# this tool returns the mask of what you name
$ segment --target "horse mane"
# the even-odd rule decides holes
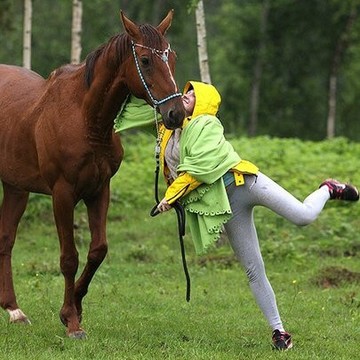
[[[65,74],[69,74],[73,73],[73,71],[79,68],[82,64],[65,64],[54,70],[49,74],[48,79],[49,80],[55,78],[53,77],[58,77]]]
[[[110,38],[108,42],[101,45],[87,56],[85,61],[86,65],[85,74],[85,81],[88,88],[89,88],[93,80],[94,74],[94,69],[98,59],[102,56],[106,57],[107,61],[111,62],[113,66],[118,67],[123,63],[129,54],[130,50],[130,37],[126,32],[121,34],[118,34]],[[139,29],[143,37],[143,43],[147,46],[158,49],[161,49],[162,38],[157,29],[151,25],[147,24],[141,24]],[[111,51],[115,46],[115,56],[107,56]]]

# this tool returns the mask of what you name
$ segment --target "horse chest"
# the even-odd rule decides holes
[[[84,192],[88,193],[95,192],[105,184],[107,184],[118,168],[120,164],[120,156],[116,152],[112,151],[105,152],[99,152],[91,154],[87,160],[83,164],[78,167],[77,171],[72,174],[76,177],[73,182],[76,183],[76,187],[80,192]]]

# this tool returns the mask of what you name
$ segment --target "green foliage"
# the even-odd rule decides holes
[[[1,29],[5,32],[11,30],[12,30],[11,11],[12,0],[2,0],[0,4],[1,4],[2,10],[0,14],[0,29]]]
[[[151,183],[154,181],[156,164],[154,156],[155,142],[155,138],[146,134],[138,133],[135,135],[130,133],[122,136],[122,141],[125,148],[125,156],[120,168],[119,174],[128,174],[124,177],[115,176],[112,181],[112,200],[125,208],[136,207],[141,208],[144,204],[144,199],[147,199],[146,204],[153,198],[154,187]],[[160,173],[159,180],[160,187],[164,188],[163,183],[163,179]],[[147,185],[143,184],[145,179]]]
[[[282,137],[300,137],[304,139],[320,140],[325,137],[328,106],[328,77],[337,42],[345,28],[345,22],[352,6],[359,6],[356,1],[342,2],[305,1],[297,2],[289,0],[268,1],[270,5],[263,48],[260,49],[260,22],[265,1],[237,2],[222,2],[217,11],[211,12],[208,7],[208,22],[217,26],[210,26],[209,32],[211,40],[209,44],[210,60],[214,83],[218,85],[223,96],[222,119],[232,131],[241,134],[246,133],[250,115],[250,107],[251,85],[254,80],[254,64],[260,57],[262,64],[262,70],[259,106],[258,134],[269,134]],[[357,92],[357,85],[352,85],[353,79],[357,79],[356,72],[359,57],[354,54],[359,43],[359,27],[356,21],[347,44],[346,61],[341,68],[338,81],[339,87],[337,102],[337,133],[358,140],[357,131],[358,121],[354,121],[360,110],[353,98]]]
[[[254,80],[254,65],[260,58],[262,66],[258,115],[257,135],[265,134],[280,137],[296,137],[318,141],[326,138],[326,121],[328,109],[328,89],[330,68],[338,40],[343,35],[348,17],[353,8],[360,14],[359,0],[305,1],[282,0],[226,1],[204,0],[210,69],[213,83],[219,88],[223,99],[221,111],[222,120],[232,132],[238,135],[246,134],[249,126],[251,87]],[[148,22],[157,25],[171,8],[175,9],[175,17],[167,35],[178,56],[176,78],[181,89],[188,79],[200,79],[198,62],[195,13],[196,0],[150,1],[135,0],[118,2],[110,0],[83,1],[82,61],[91,52],[114,35],[123,31],[119,15],[120,8],[131,18],[138,23]],[[33,0],[32,68],[45,77],[53,70],[70,61],[71,13],[71,1]],[[358,79],[360,75],[360,21],[355,21],[351,31],[346,34],[346,48],[340,60],[337,97],[336,135],[348,137],[356,141],[360,139],[360,126],[358,122],[360,89]],[[22,65],[22,58],[23,0],[1,0],[0,5],[0,63]],[[265,3],[269,4],[265,35],[260,33],[260,25]],[[260,41],[264,40],[264,46],[260,48]]]
[[[149,217],[149,211],[154,204],[153,195],[154,161],[153,156],[154,140],[150,135],[127,133],[122,138],[125,149],[125,158],[119,172],[112,180],[112,197],[108,222],[109,254],[94,277],[84,304],[83,326],[89,335],[87,341],[76,341],[66,338],[65,330],[58,317],[64,286],[58,263],[59,251],[55,227],[49,213],[49,202],[39,195],[32,197],[18,232],[18,238],[13,251],[14,280],[20,307],[30,317],[33,326],[8,325],[7,313],[0,315],[1,336],[0,347],[8,360],[86,359],[277,359],[285,355],[272,351],[270,345],[270,331],[250,292],[245,275],[235,259],[228,243],[213,249],[205,256],[196,257],[189,234],[185,236],[188,263],[192,284],[192,297],[190,303],[185,302],[185,280],[183,275],[174,213],[170,212],[154,218]],[[358,238],[360,207],[358,203],[353,204],[333,201],[328,203],[316,222],[305,228],[296,227],[266,209],[256,208],[255,218],[268,275],[274,288],[283,320],[294,339],[294,349],[286,353],[286,358],[301,359],[357,359],[360,317],[359,262],[360,250]],[[343,138],[319,142],[264,137],[246,138],[230,137],[232,143],[243,157],[256,163],[261,169],[302,200],[328,176],[360,184],[357,162],[360,155],[360,145]],[[82,268],[85,262],[89,238],[84,205],[78,204],[75,231]]]

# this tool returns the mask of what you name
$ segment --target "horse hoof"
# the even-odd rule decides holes
[[[79,330],[77,331],[73,331],[75,332],[68,333],[68,337],[73,339],[77,339],[81,340],[86,339],[86,332],[83,330]]]
[[[20,324],[31,325],[31,323],[27,316],[19,309],[15,309],[17,310],[7,310],[9,314],[10,318],[10,320],[9,318],[10,323],[16,323]]]
[[[31,321],[26,317],[24,318],[23,318],[12,321],[10,322],[13,323],[28,325],[31,325]]]

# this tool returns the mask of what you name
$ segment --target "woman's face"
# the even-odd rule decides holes
[[[190,90],[185,94],[182,97],[183,106],[184,106],[186,114],[187,117],[192,115],[195,105],[196,100],[194,90]]]

